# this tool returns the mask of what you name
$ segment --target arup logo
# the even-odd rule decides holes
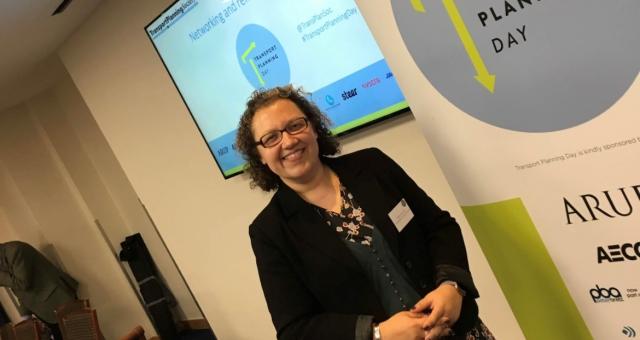
[[[330,95],[326,95],[325,97],[325,101],[328,105],[332,106],[335,102],[334,98]]]
[[[600,288],[597,284],[596,287],[589,291],[594,303],[609,302],[619,302],[623,301],[622,295],[618,289],[614,287],[606,288]]]
[[[624,326],[622,332],[624,335],[630,338],[634,338],[636,337],[636,333],[634,329],[632,327],[628,326]]]

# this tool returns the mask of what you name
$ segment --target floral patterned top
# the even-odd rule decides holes
[[[369,223],[362,208],[358,206],[355,202],[352,194],[346,190],[344,186],[340,185],[340,193],[342,202],[340,214],[325,209],[327,219],[326,223],[330,226],[335,226],[335,230],[344,240],[370,247],[372,242],[373,234],[373,225]]]

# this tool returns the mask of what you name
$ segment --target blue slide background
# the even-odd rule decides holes
[[[357,119],[403,102],[403,97],[393,77],[388,77],[390,72],[376,43],[353,0],[296,1],[274,0],[230,0],[224,1],[182,0],[177,2],[146,27],[147,31],[225,177],[237,172],[244,162],[233,147],[238,121],[249,95],[257,88],[291,83],[312,93],[312,98],[338,127]],[[342,93],[355,90],[356,95],[343,100]]]

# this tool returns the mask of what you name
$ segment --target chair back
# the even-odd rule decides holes
[[[93,309],[86,308],[81,310],[70,313],[62,317],[62,326],[63,336],[65,340],[102,340],[102,335],[98,323],[96,311]]]
[[[54,311],[61,332],[65,335],[64,324],[62,321],[63,317],[71,313],[79,311],[90,308],[89,300],[85,299],[80,299],[78,300],[72,300],[66,303],[55,308]]]
[[[15,338],[17,340],[41,340],[42,338],[41,336],[44,331],[42,324],[37,319],[31,318],[18,323],[14,326]]]
[[[16,336],[14,331],[14,327],[11,323],[7,323],[1,326],[0,327],[0,339],[3,340],[16,340]]]
[[[139,325],[134,328],[128,333],[124,336],[119,339],[121,340],[146,340],[146,338],[144,334],[144,329]]]
[[[77,300],[72,300],[62,305],[56,307],[54,311],[55,315],[58,320],[58,323],[61,323],[63,316],[72,312],[82,310],[90,307],[89,300],[85,299],[79,299]]]

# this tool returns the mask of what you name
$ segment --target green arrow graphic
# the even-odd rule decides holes
[[[250,58],[249,62],[261,85],[264,86],[265,84],[265,83],[258,70],[254,62]]]
[[[261,85],[265,86],[265,83],[252,59],[249,59],[249,62]],[[246,59],[250,52],[255,48],[256,48],[256,44],[253,40],[250,44],[248,49],[243,53],[241,57],[242,61],[246,64]]]
[[[454,0],[443,0],[443,3],[454,26],[461,41],[477,74],[476,74],[475,79],[483,86],[493,94],[495,86],[495,74],[490,74],[464,22],[459,12]]]
[[[421,0],[412,0],[410,1],[413,8],[416,12],[425,13],[426,11],[424,6]]]
[[[248,49],[243,53],[241,58],[244,64],[245,62],[246,64],[246,59],[249,53],[256,47],[255,42],[252,41],[250,44]]]

